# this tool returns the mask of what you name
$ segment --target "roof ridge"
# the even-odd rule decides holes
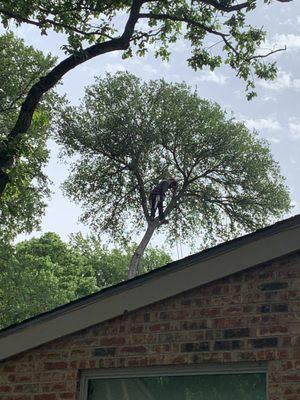
[[[259,229],[253,232],[240,236],[229,241],[223,242],[214,246],[185,257],[179,260],[173,261],[161,267],[135,277],[129,280],[123,281],[111,286],[102,289],[94,293],[82,297],[44,312],[28,318],[20,322],[8,326],[0,330],[0,337],[7,334],[8,331],[18,328],[25,327],[34,321],[38,320],[42,320],[49,317],[53,314],[59,313],[70,309],[70,311],[78,305],[95,302],[101,297],[111,294],[121,289],[131,288],[153,277],[157,277],[168,273],[171,271],[173,272],[209,258],[231,250],[241,243],[247,244],[250,241],[258,240],[262,237],[274,234],[282,230],[300,226],[300,214],[296,214],[296,215]]]

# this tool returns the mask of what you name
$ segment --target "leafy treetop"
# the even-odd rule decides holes
[[[2,160],[5,166],[10,167],[12,182],[5,193],[0,199],[0,239],[13,237],[20,232],[29,232],[38,227],[40,219],[45,207],[45,199],[49,195],[48,180],[43,170],[48,160],[49,153],[46,147],[46,141],[49,136],[50,120],[53,113],[51,109],[58,99],[53,93],[49,93],[34,113],[30,130],[24,135],[18,144],[12,160],[8,158]],[[6,146],[5,139],[14,125],[21,104],[24,100],[30,87],[55,64],[55,58],[48,56],[30,46],[25,46],[23,40],[16,38],[11,32],[0,36],[0,150],[9,157],[15,143],[11,143],[11,146]]]
[[[117,283],[126,279],[128,264],[133,250],[132,245],[121,248],[109,249],[93,236],[85,238],[80,234],[74,235],[68,243],[63,242],[57,234],[49,232],[40,237],[20,242],[15,245],[0,244],[0,328],[13,324],[71,301]],[[141,269],[143,273],[161,266],[172,260],[164,251],[153,248],[148,248]]]
[[[131,56],[134,50],[138,56],[143,56],[149,49],[149,45],[155,44],[155,55],[167,59],[170,52],[169,48],[170,44],[176,42],[181,36],[191,44],[191,55],[188,60],[189,65],[196,70],[207,66],[213,70],[221,65],[222,60],[236,71],[238,76],[247,82],[248,95],[249,99],[255,94],[252,89],[254,85],[252,73],[260,78],[273,79],[276,73],[275,63],[266,64],[263,59],[271,52],[265,53],[259,50],[267,35],[262,27],[255,27],[247,24],[247,15],[257,7],[257,0],[238,1],[234,0],[195,0],[191,1],[181,0],[172,1],[166,0],[127,0],[123,1],[91,0],[70,0],[66,1],[46,0],[0,0],[0,17],[4,26],[8,27],[9,21],[14,21],[18,26],[25,23],[37,26],[44,35],[51,29],[58,33],[66,33],[68,43],[63,46],[67,53],[80,55],[81,50],[86,46],[113,40],[122,37],[129,40],[124,57]],[[217,43],[223,51],[223,55],[218,49]],[[276,0],[283,3],[289,0]],[[268,5],[271,0],[264,0]],[[205,41],[206,37],[210,38],[209,42]],[[90,54],[85,54],[88,59]]]
[[[215,103],[202,99],[185,84],[169,84],[162,80],[145,82],[128,73],[117,73],[106,77],[87,88],[85,97],[80,107],[67,107],[59,119],[57,126],[58,139],[68,156],[77,156],[72,166],[71,173],[64,186],[69,197],[83,205],[82,219],[98,231],[104,231],[118,240],[124,237],[131,223],[132,231],[136,233],[148,226],[147,235],[151,237],[156,228],[165,230],[170,240],[174,241],[179,235],[192,242],[199,235],[211,241],[215,239],[227,239],[245,231],[251,231],[280,216],[289,209],[290,199],[283,178],[266,142],[258,137],[257,133],[249,131],[244,124],[230,117]],[[166,216],[170,215],[170,225],[162,227],[156,222],[150,223],[148,196],[151,188],[168,176],[176,176],[180,182],[176,196],[167,199]]]

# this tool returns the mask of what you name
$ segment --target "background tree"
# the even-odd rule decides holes
[[[40,237],[21,242],[15,245],[0,245],[0,328],[19,322],[27,318],[48,310],[126,279],[128,265],[132,252],[132,246],[116,249],[109,249],[103,245],[94,237],[85,238],[79,234],[73,236],[69,243],[63,242],[57,234],[47,233]],[[148,250],[143,261],[142,270],[146,272],[170,262],[171,258],[163,251],[152,248]]]
[[[0,150],[8,155],[12,152],[14,156],[11,164],[8,159],[0,161],[0,166],[5,169],[9,168],[12,181],[4,194],[0,199],[0,239],[11,238],[16,234],[22,232],[29,232],[37,228],[45,207],[45,199],[49,194],[48,180],[43,171],[49,157],[49,153],[46,147],[46,141],[48,137],[53,105],[57,103],[58,98],[51,92],[47,96],[35,111],[30,129],[18,143],[17,148],[6,147],[3,142],[11,130],[17,117],[20,106],[26,96],[28,89],[55,64],[55,58],[43,54],[30,46],[25,46],[23,40],[16,38],[12,33],[0,36]],[[2,172],[0,168],[0,177]]]
[[[189,65],[196,70],[208,66],[212,71],[224,62],[234,69],[238,77],[246,81],[249,99],[253,96],[254,77],[274,79],[276,72],[274,63],[264,63],[265,57],[277,50],[263,53],[259,50],[265,39],[265,31],[247,24],[246,18],[257,6],[257,0],[198,0],[194,1],[178,0],[174,1],[162,0],[120,0],[116,1],[106,0],[72,0],[66,1],[46,0],[0,0],[0,19],[4,27],[8,27],[9,22],[13,22],[17,25],[30,24],[40,29],[41,34],[45,35],[50,29],[58,33],[66,33],[67,43],[63,46],[68,56],[47,73],[41,74],[26,91],[26,94],[18,115],[8,134],[3,137],[0,152],[0,197],[4,192],[7,184],[18,177],[7,166],[12,164],[14,157],[20,155],[19,142],[30,138],[35,139],[30,133],[26,135],[30,126],[34,112],[42,96],[61,80],[67,72],[91,58],[113,51],[123,51],[123,57],[131,56],[134,50],[139,56],[144,55],[149,44],[156,45],[155,55],[167,59],[169,54],[169,44],[174,42],[180,37],[184,37],[191,44],[191,55],[188,60]],[[219,47],[208,45],[207,39],[214,38]],[[271,4],[271,0],[264,0],[264,3]],[[275,0],[279,2],[287,2],[290,0]]]
[[[277,164],[273,159],[267,143],[254,132],[249,131],[243,124],[226,115],[217,104],[202,99],[185,84],[168,84],[162,80],[146,83],[128,73],[120,73],[111,75],[89,87],[80,107],[66,107],[57,127],[59,142],[64,145],[65,155],[76,155],[77,160],[73,163],[71,173],[64,186],[67,195],[73,200],[81,203],[84,210],[82,220],[98,231],[104,231],[117,240],[123,239],[146,228],[146,232],[135,252],[129,270],[129,277],[136,276],[141,257],[154,232],[162,229],[172,243],[179,236],[186,240],[200,237],[206,240],[227,239],[245,231],[251,231],[266,224],[271,220],[279,217],[289,209],[290,202],[288,193]],[[152,222],[149,215],[148,198],[150,189],[162,179],[175,175],[179,181],[179,188],[175,196],[167,199],[166,216],[170,216],[170,224],[161,226],[157,218]]]

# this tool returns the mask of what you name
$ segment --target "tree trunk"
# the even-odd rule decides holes
[[[140,243],[135,251],[133,255],[129,266],[128,275],[128,279],[134,278],[134,277],[138,275],[140,261],[148,244],[152,237],[155,230],[158,226],[159,224],[158,220],[153,221],[149,222],[147,229]]]

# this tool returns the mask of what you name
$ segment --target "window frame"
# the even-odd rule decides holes
[[[122,378],[154,377],[158,376],[209,375],[242,374],[265,373],[266,377],[266,399],[268,400],[268,384],[267,363],[263,362],[254,362],[250,363],[233,363],[215,364],[215,363],[180,366],[175,365],[173,366],[158,366],[138,368],[117,368],[81,370],[80,383],[79,400],[87,400],[88,388],[89,381],[93,379]]]

